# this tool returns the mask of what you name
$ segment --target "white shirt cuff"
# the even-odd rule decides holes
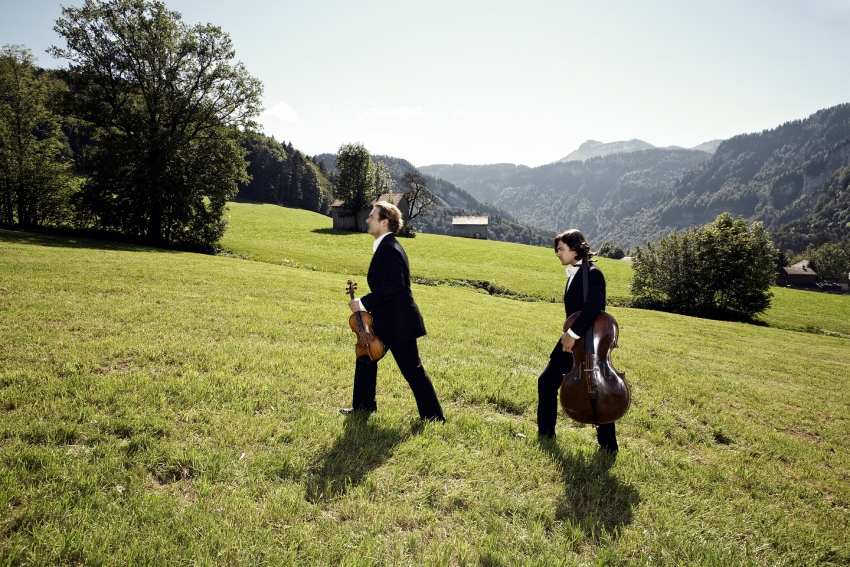
[[[570,329],[567,330],[568,335],[575,339],[579,339],[581,337],[575,333]]]
[[[359,306],[359,310],[362,311],[366,311],[364,307],[360,298],[356,298],[356,300]]]

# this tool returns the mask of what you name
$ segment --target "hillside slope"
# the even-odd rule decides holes
[[[850,104],[844,104],[817,112],[804,120],[797,120],[763,132],[736,136],[722,143],[712,158],[681,177],[672,185],[662,206],[658,206],[660,227],[665,229],[708,223],[724,211],[747,219],[763,221],[769,230],[774,230],[812,211],[834,175],[850,163]]]
[[[564,311],[557,303],[515,301],[456,286],[415,285],[414,292],[429,329],[419,348],[447,415],[445,424],[421,424],[409,388],[390,360],[380,365],[377,414],[345,418],[337,410],[350,400],[354,347],[344,286],[351,274],[343,256],[368,245],[368,235],[332,232],[321,215],[268,205],[233,205],[231,222],[236,236],[250,216],[253,230],[243,230],[247,256],[279,254],[290,262],[261,262],[0,230],[0,318],[4,323],[0,352],[0,505],[0,555],[11,565],[103,564],[306,565],[526,565],[631,564],[650,557],[656,565],[846,565],[850,559],[850,488],[846,482],[850,445],[843,414],[850,403],[847,339],[614,307],[622,334],[612,361],[627,374],[633,394],[632,408],[618,424],[621,452],[615,459],[597,452],[594,430],[559,417],[557,441],[540,443],[535,434],[536,379],[559,332]],[[440,273],[463,268],[431,262],[438,252],[451,257],[455,245],[479,255],[479,266],[508,266],[537,249],[522,245],[432,237],[410,256],[415,271]],[[564,274],[550,254],[514,272],[517,286],[534,286],[543,273]],[[790,348],[806,354],[806,368],[787,363]],[[846,302],[833,304],[833,315],[849,321]],[[295,256],[312,262],[295,266]]]

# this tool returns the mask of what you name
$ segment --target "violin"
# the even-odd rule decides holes
[[[596,319],[587,334],[577,340],[573,348],[573,366],[569,373],[564,374],[560,394],[561,406],[570,418],[581,423],[598,425],[614,422],[625,414],[630,404],[630,392],[624,373],[616,370],[610,362],[610,353],[617,345],[619,330],[616,318],[603,310]],[[567,320],[564,326],[564,332],[569,329],[581,312],[574,312]]]
[[[349,319],[349,324],[352,330],[357,336],[357,342],[355,345],[355,352],[357,357],[366,356],[373,362],[380,360],[386,353],[386,348],[384,344],[372,331],[372,315],[364,311],[359,311],[352,314]],[[347,281],[348,286],[347,291],[349,295],[350,299],[354,300],[354,292],[357,288],[357,284],[351,280]]]

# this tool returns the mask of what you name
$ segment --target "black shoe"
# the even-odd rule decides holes
[[[378,410],[375,408],[355,408],[349,407],[347,408],[339,408],[339,412],[344,415],[351,415],[357,412],[364,412],[373,413]]]
[[[442,416],[432,416],[428,417],[424,417],[420,418],[422,422],[434,422],[445,423],[446,419]]]
[[[618,454],[618,446],[614,445],[615,446],[605,445],[600,445],[600,446],[599,450],[610,455],[614,456]]]

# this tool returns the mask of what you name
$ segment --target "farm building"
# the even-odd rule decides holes
[[[352,231],[367,232],[368,228],[366,224],[366,220],[371,211],[371,208],[359,212],[355,215],[345,214],[343,209],[344,201],[337,200],[332,204],[331,211],[333,222],[333,228],[336,229]],[[386,193],[371,201],[370,205],[380,201],[386,201],[394,204],[401,210],[404,224],[408,221],[408,205],[406,196],[402,193]]]
[[[782,268],[778,274],[777,285],[784,286],[802,288],[812,288],[816,287],[817,279],[817,275],[812,269],[808,267],[808,261],[805,260],[794,265]]]
[[[454,216],[452,219],[452,232],[453,236],[481,239],[488,239],[488,232],[489,216]]]

